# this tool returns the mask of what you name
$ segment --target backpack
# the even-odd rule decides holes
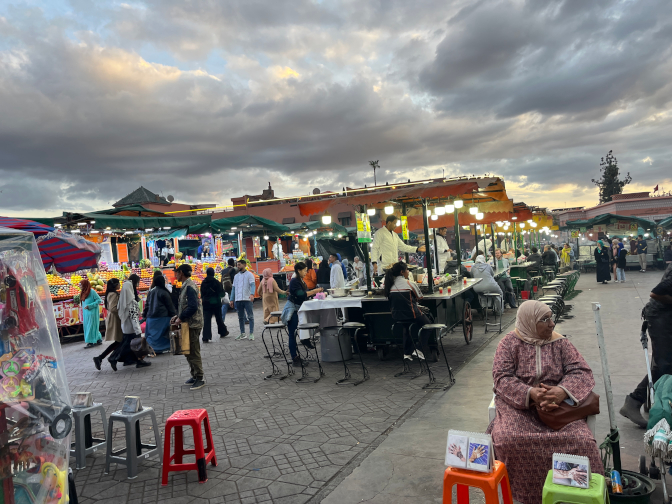
[[[225,292],[229,295],[231,294],[233,285],[232,286],[232,281],[230,273],[231,269],[232,268],[228,267],[227,268],[223,270],[221,276],[222,281],[221,279],[222,286]]]

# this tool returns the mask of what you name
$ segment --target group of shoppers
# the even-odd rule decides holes
[[[637,254],[640,267],[640,272],[646,272],[648,244],[642,235],[639,235],[636,241],[632,240],[630,244],[630,251],[629,253],[622,238],[613,238],[609,243],[599,239],[594,250],[594,255],[596,266],[596,274],[597,282],[605,284],[612,280],[612,276],[615,283],[626,283],[625,272],[627,264],[627,258],[628,254]]]

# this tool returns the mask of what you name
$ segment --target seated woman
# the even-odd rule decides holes
[[[538,504],[542,499],[542,490],[547,473],[552,466],[552,453],[561,453],[588,456],[592,472],[603,474],[603,467],[595,440],[585,420],[577,420],[556,431],[542,423],[536,411],[536,405],[548,412],[556,408],[561,401],[567,400],[573,404],[579,404],[588,397],[595,384],[591,369],[576,348],[563,336],[553,331],[555,326],[550,308],[541,302],[531,300],[523,303],[517,313],[516,328],[501,340],[495,354],[493,365],[496,417],[487,430],[492,436],[496,458],[506,464],[514,499],[524,504]]]
[[[169,293],[166,287],[165,279],[162,275],[154,276],[153,287],[149,292],[143,309],[142,318],[146,320],[146,339],[157,355],[163,353],[170,349],[170,341],[169,337],[170,325],[170,319],[177,314]]]
[[[501,313],[503,305],[503,292],[494,277],[494,272],[490,266],[486,263],[483,255],[477,255],[475,263],[472,267],[471,272],[474,278],[481,278],[482,280],[473,287],[474,291],[478,294],[493,293],[497,293],[500,295],[499,302],[495,302],[493,307],[497,313]],[[479,296],[480,305],[486,308],[487,304],[484,299]]]
[[[415,325],[416,330],[431,322],[427,316],[423,314],[418,306],[417,301],[424,297],[416,283],[409,281],[409,275],[408,266],[403,262],[398,262],[387,270],[384,281],[384,288],[385,296],[390,300],[392,319],[396,322],[406,323]],[[424,332],[420,341],[420,348],[416,353],[413,349],[413,343],[409,337],[408,331],[404,331],[403,337],[404,359],[413,360],[414,355],[421,359],[425,359],[422,349],[426,351],[429,332]]]
[[[490,260],[488,264],[493,267],[498,271],[506,271],[497,281],[500,288],[504,294],[504,304],[508,304],[511,308],[517,308],[517,302],[509,272],[510,265],[508,260],[502,255],[502,250],[498,248],[495,252],[495,258]]]

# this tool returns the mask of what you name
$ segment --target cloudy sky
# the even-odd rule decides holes
[[[368,160],[380,160],[379,181],[490,173],[504,177],[510,194],[517,200],[552,207],[596,204],[597,194],[589,179],[599,176],[599,160],[612,148],[623,171],[630,171],[634,183],[625,190],[650,190],[657,184],[672,188],[672,14],[668,0],[575,0],[553,1],[492,0],[148,0],[144,2],[99,0],[7,0],[0,2],[0,215],[54,215],[63,211],[104,208],[140,185],[182,202],[226,204],[231,196],[259,193],[270,180],[279,196],[374,183]]]

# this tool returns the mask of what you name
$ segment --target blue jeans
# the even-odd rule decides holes
[[[295,334],[299,323],[298,312],[294,312],[288,323],[288,332],[289,330],[288,343],[289,349],[292,359],[296,358],[297,354],[297,346]]]
[[[625,281],[625,269],[619,268],[618,267],[616,271],[617,273],[617,281]]]
[[[221,308],[222,318],[225,321],[226,316],[229,310],[229,309],[233,310],[228,303],[224,303]]]
[[[235,301],[235,305],[238,315],[240,330],[241,334],[245,333],[245,313],[249,321],[250,327],[250,334],[253,334],[254,330],[254,324],[253,305],[252,301]]]

